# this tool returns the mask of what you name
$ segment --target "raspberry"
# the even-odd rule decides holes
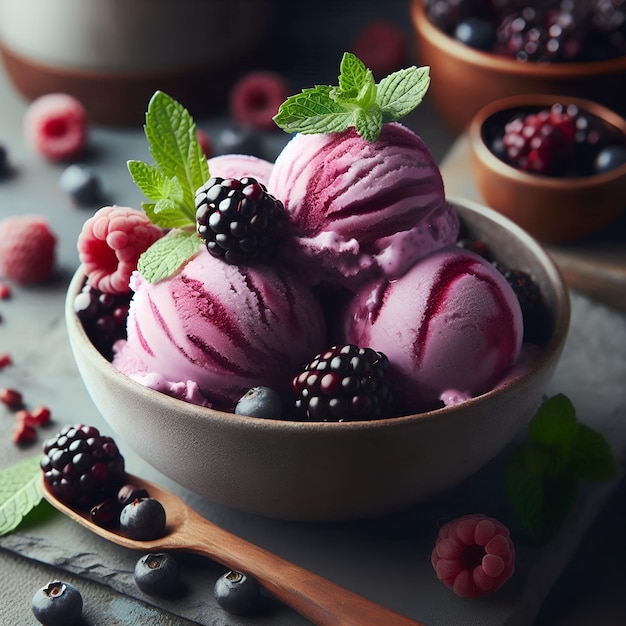
[[[0,275],[12,280],[17,283],[26,284],[42,283],[50,279],[53,272],[57,237],[51,230],[45,217],[24,215],[9,217],[0,222]]]
[[[214,154],[214,150],[211,139],[208,133],[200,129],[196,129],[196,137],[204,155],[207,159],[212,157]]]
[[[251,72],[238,80],[231,90],[230,97],[230,109],[232,118],[239,124],[259,130],[272,130],[276,128],[273,118],[278,112],[279,107],[288,98],[289,90],[286,81],[278,74],[271,72]]]
[[[44,474],[44,480],[57,497],[68,504],[82,506],[91,506],[115,494],[125,481],[125,463],[112,437],[102,436],[96,427],[81,424],[67,426],[44,444],[40,466]]]
[[[212,177],[196,193],[196,215],[198,235],[205,243],[210,254],[234,265],[268,261],[273,254],[276,242],[285,219],[285,211],[281,202],[268,194],[265,186],[252,177],[245,177],[241,179]]]
[[[11,290],[10,285],[4,282],[0,282],[0,300],[9,299],[11,296]]]
[[[55,161],[72,160],[83,153],[87,142],[87,114],[82,104],[75,98],[67,94],[59,93],[54,93],[42,96],[33,101],[26,110],[24,121],[26,139],[38,153],[48,159]]]
[[[86,284],[74,300],[73,307],[87,334],[98,351],[109,360],[112,358],[112,346],[117,340],[126,338],[126,320],[132,293],[118,294],[104,293]]]
[[[408,65],[409,57],[407,39],[405,32],[392,22],[382,21],[375,21],[365,26],[358,34],[352,47],[354,53],[373,73],[375,78],[380,79]]]
[[[385,355],[370,348],[361,348],[352,344],[334,346],[325,352],[317,355],[292,379],[292,388],[296,396],[296,409],[308,421],[346,421],[379,419],[391,416],[394,402],[392,389],[389,380],[389,361]]]
[[[139,256],[151,245],[163,235],[163,231],[151,222],[145,213],[130,208],[113,205],[101,208],[84,224],[77,243],[82,268],[90,286],[104,293],[121,294],[130,292],[129,282],[132,271],[136,269]]]
[[[557,104],[548,109],[543,109],[536,113],[522,114],[516,116],[505,125],[502,142],[507,160],[516,167],[522,170],[544,175],[561,175],[569,170],[575,155],[578,109],[574,107],[564,108]]]
[[[10,354],[8,353],[0,353],[0,370],[12,364],[12,359]]]
[[[480,514],[463,516],[446,524],[440,529],[431,557],[431,561],[439,580],[461,597],[484,597],[497,590],[510,578],[514,570],[515,550],[507,528],[497,520]]]

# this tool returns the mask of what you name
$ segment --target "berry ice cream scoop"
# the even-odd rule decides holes
[[[340,132],[327,134],[295,135],[277,158],[268,183],[268,192],[282,201],[289,214],[296,242],[285,250],[290,262],[295,264],[304,279],[313,284],[324,281],[354,288],[369,279],[380,276],[390,279],[398,278],[421,257],[454,242],[458,234],[458,219],[454,210],[445,200],[444,186],[438,166],[425,144],[413,131],[398,123],[384,124],[376,143],[367,141],[352,128]]]
[[[490,390],[515,364],[522,346],[523,326],[520,305],[511,287],[494,266],[474,253],[455,247],[450,247],[424,258],[399,280],[381,283],[361,291],[350,304],[344,322],[347,341],[386,353],[397,381],[411,410],[434,408],[441,401],[457,402],[460,397],[472,397]]]
[[[215,407],[232,409],[240,397],[250,388],[261,384],[283,392],[290,382],[285,372],[295,371],[298,365],[324,346],[326,335],[325,323],[320,306],[309,289],[297,283],[290,273],[278,267],[246,268],[227,264],[202,249],[180,271],[167,279],[151,284],[135,271],[131,280],[135,293],[131,302],[127,325],[128,339],[117,346],[113,364],[126,374],[148,384],[156,381],[160,390],[165,390],[165,380],[179,383],[191,380]]]

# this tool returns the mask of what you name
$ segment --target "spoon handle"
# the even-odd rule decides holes
[[[184,549],[210,558],[233,570],[241,571],[253,577],[272,594],[295,611],[320,626],[423,626],[418,622],[382,606],[261,548],[218,527],[198,516],[193,516],[180,539],[184,539]]]

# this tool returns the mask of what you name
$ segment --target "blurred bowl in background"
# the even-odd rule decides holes
[[[459,42],[431,23],[426,13],[424,0],[411,0],[411,13],[419,62],[431,67],[431,82],[428,95],[433,99],[436,110],[448,129],[454,132],[462,132],[479,109],[493,101],[510,96],[527,93],[539,94],[543,93],[592,98],[623,115],[626,111],[626,91],[623,87],[626,76],[626,56],[603,61],[556,63],[523,62],[503,56],[477,50]]]
[[[495,136],[516,113],[550,107],[556,103],[566,106],[572,104],[582,111],[602,120],[626,150],[626,120],[615,112],[597,103],[585,99],[545,94],[529,94],[501,99],[485,106],[474,117],[469,128],[470,149],[476,186],[486,205],[505,215],[544,243],[557,244],[573,243],[605,229],[622,214],[626,206],[626,162],[606,172],[580,177],[550,176],[523,171],[507,163],[493,152]]]
[[[84,104],[92,121],[96,123],[134,125],[144,121],[145,104],[157,89],[164,91],[182,103],[197,116],[205,116],[226,106],[229,87],[246,71],[261,67],[271,22],[272,0],[134,0],[127,2],[108,0],[89,2],[81,0],[0,0],[0,53],[8,75],[17,90],[30,100],[50,92],[63,92],[75,96]]]

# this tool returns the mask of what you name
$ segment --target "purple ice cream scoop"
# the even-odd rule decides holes
[[[379,277],[394,279],[402,275],[420,258],[457,240],[459,224],[455,210],[446,201],[442,177],[433,156],[419,136],[398,122],[384,125],[377,141],[372,143],[364,139],[353,128],[337,133],[294,136],[278,156],[268,182],[268,191],[283,202],[289,214],[295,243],[284,246],[284,255],[299,271],[303,279],[312,284],[323,282],[333,283],[355,289],[368,280]]]

